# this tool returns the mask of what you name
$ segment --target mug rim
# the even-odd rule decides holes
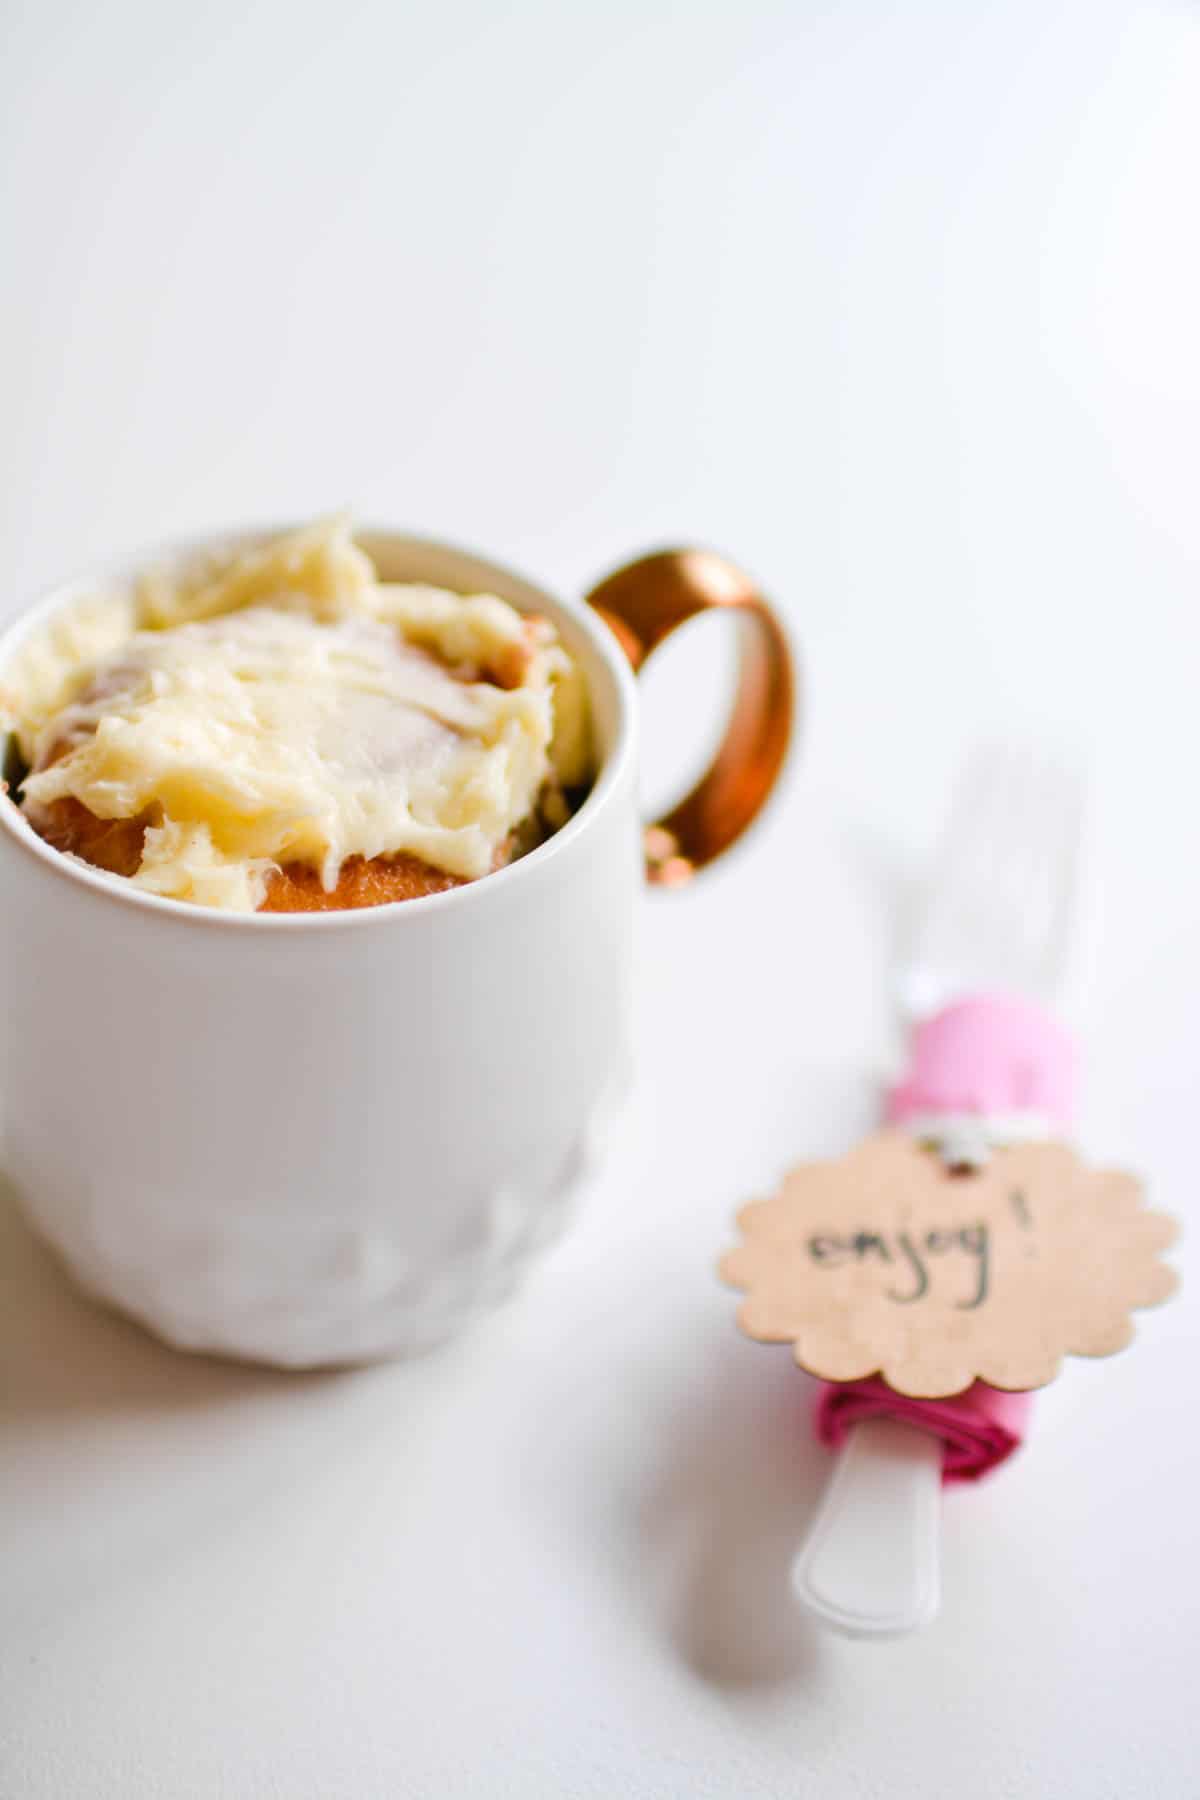
[[[616,730],[599,772],[581,806],[559,830],[517,861],[447,891],[374,906],[307,913],[232,912],[152,893],[53,848],[34,831],[9,793],[0,793],[0,825],[9,840],[48,871],[108,899],[206,929],[299,932],[375,929],[404,915],[480,904],[478,894],[528,879],[582,835],[614,794],[635,754],[634,673],[610,629],[583,601],[556,596],[520,571],[460,544],[366,521],[352,528],[355,541],[389,542],[412,549],[447,554],[527,590],[553,615],[563,614],[583,636],[611,682],[617,705]],[[209,550],[264,542],[300,528],[293,524],[237,527],[187,535],[108,559],[46,589],[0,629],[0,663],[40,623],[68,607],[89,584],[130,580],[157,559],[182,558]],[[593,677],[586,671],[590,696]]]

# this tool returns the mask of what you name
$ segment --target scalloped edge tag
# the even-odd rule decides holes
[[[1178,1235],[1175,1220],[1144,1207],[1142,1183],[1125,1172],[1091,1168],[1062,1142],[1029,1142],[997,1150],[984,1167],[956,1171],[905,1130],[877,1132],[840,1160],[801,1164],[789,1171],[774,1196],[745,1206],[738,1215],[743,1241],[720,1260],[721,1278],[747,1293],[737,1315],[742,1331],[762,1342],[791,1342],[798,1365],[824,1380],[844,1382],[879,1374],[900,1394],[933,1399],[960,1393],[977,1379],[1006,1390],[1038,1389],[1056,1378],[1064,1356],[1106,1357],[1127,1346],[1133,1335],[1131,1311],[1165,1301],[1178,1286],[1178,1275],[1159,1255]]]

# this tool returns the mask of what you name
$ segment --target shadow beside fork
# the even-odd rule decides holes
[[[819,1661],[819,1630],[801,1613],[790,1588],[790,1565],[815,1514],[829,1474],[829,1455],[813,1438],[811,1420],[815,1384],[795,1367],[785,1349],[774,1357],[759,1346],[732,1341],[696,1367],[693,1391],[683,1398],[665,1441],[667,1454],[643,1499],[636,1526],[645,1565],[655,1572],[651,1590],[663,1624],[687,1665],[704,1680],[723,1689],[767,1687],[812,1675]]]

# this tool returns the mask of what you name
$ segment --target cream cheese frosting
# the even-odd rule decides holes
[[[486,875],[546,794],[586,782],[591,760],[585,689],[579,671],[548,622],[526,618],[498,597],[381,582],[344,521],[335,519],[254,550],[146,575],[128,595],[99,600],[63,619],[28,650],[5,684],[4,699],[31,773],[21,791],[31,817],[57,800],[73,798],[99,819],[147,818],[141,864],[131,881],[150,891],[229,910],[249,911],[261,904],[272,869],[295,862],[314,867],[330,891],[345,860],[407,853],[464,880]]]

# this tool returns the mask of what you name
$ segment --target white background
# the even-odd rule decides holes
[[[742,1343],[711,1269],[735,1206],[799,1156],[843,1144],[867,1121],[890,1040],[886,966],[896,908],[934,839],[958,762],[980,732],[1034,733],[1086,756],[1093,780],[1089,904],[1068,999],[1088,1050],[1083,1135],[1091,1153],[1144,1167],[1160,1204],[1197,1219],[1200,908],[1194,793],[1200,769],[1200,253],[1200,9],[1163,0],[742,0],[592,4],[11,4],[3,11],[0,576],[4,611],[96,557],[189,529],[337,507],[466,542],[568,591],[650,543],[701,538],[741,555],[788,613],[807,665],[807,727],[785,794],[745,851],[691,892],[643,908],[639,1090],[572,1233],[515,1305],[433,1360],[346,1376],[286,1379],[177,1357],[76,1298],[6,1204],[0,1205],[0,1795],[23,1800],[337,1800],[931,1796],[1182,1797],[1195,1792],[1200,1585],[1194,1386],[1200,1307],[1187,1288],[1115,1363],[1073,1366],[1044,1399],[1028,1453],[989,1485],[948,1499],[944,1615],[922,1638],[875,1648],[818,1636],[789,1607],[784,1571],[826,1474],[787,1355]],[[650,681],[647,741],[659,783],[688,762],[719,684],[705,644]]]

